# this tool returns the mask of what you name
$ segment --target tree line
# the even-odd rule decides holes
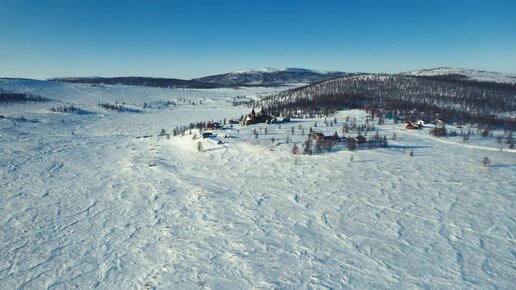
[[[259,105],[265,107],[267,111],[288,116],[304,115],[317,113],[330,114],[337,110],[348,109],[368,109],[400,116],[417,113],[432,118],[438,116],[450,122],[467,123],[473,123],[491,126],[499,126],[508,129],[516,129],[516,119],[509,114],[516,110],[516,85],[485,82],[469,81],[451,78],[420,77],[397,75],[361,75],[336,79],[310,86],[285,91],[261,100]]]

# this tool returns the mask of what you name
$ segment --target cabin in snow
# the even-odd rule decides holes
[[[219,124],[221,123],[213,122],[215,123],[208,122],[208,124],[206,126],[207,130],[211,130],[220,129],[223,127]]]
[[[445,124],[445,120],[440,118],[436,118],[434,121],[434,123],[439,125],[443,125]]]
[[[357,135],[359,136],[355,137],[355,141],[356,140],[358,144],[366,143],[367,142],[367,138],[361,135]]]
[[[255,112],[254,108],[253,108],[251,113],[247,115],[243,123],[244,125],[248,125],[260,123],[266,123],[268,124],[276,122],[276,118],[269,114],[265,113],[264,109],[262,109],[257,115]]]
[[[325,136],[324,135],[323,133],[317,132],[312,134],[312,138],[315,140],[323,140]]]

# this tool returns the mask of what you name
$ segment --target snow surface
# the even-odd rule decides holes
[[[508,74],[495,72],[473,70],[469,69],[457,68],[440,67],[438,68],[417,70],[405,73],[405,75],[422,76],[435,76],[458,75],[462,75],[468,80],[483,81],[490,82],[505,83],[516,84],[516,75],[512,74]]]
[[[260,289],[264,288],[311,289],[429,288],[436,289],[512,289],[516,279],[515,262],[515,221],[516,155],[514,150],[500,149],[493,138],[484,139],[474,135],[466,144],[458,138],[438,139],[428,135],[428,128],[418,131],[408,131],[392,123],[377,127],[381,134],[396,135],[389,148],[351,152],[338,148],[335,152],[310,156],[291,154],[292,142],[302,143],[300,124],[306,131],[317,122],[316,130],[330,134],[341,126],[346,116],[363,122],[366,114],[360,110],[339,112],[337,127],[325,127],[322,119],[304,119],[278,125],[236,126],[217,131],[215,139],[192,139],[199,132],[169,138],[156,136],[161,128],[171,131],[173,127],[191,122],[236,117],[249,109],[229,105],[233,95],[254,97],[273,89],[255,88],[236,90],[179,90],[118,86],[93,87],[89,85],[0,80],[0,88],[31,92],[54,99],[54,103],[2,106],[0,124],[0,280],[3,289],[59,289],[82,288],[117,289]],[[174,107],[144,109],[143,113],[121,113],[104,110],[95,105],[99,102],[122,102],[141,109],[142,102],[162,103],[169,100],[178,101]],[[90,114],[52,113],[47,109],[67,102],[76,104]],[[195,106],[181,100],[186,98],[193,101],[212,100]],[[481,162],[485,155],[491,160],[491,166],[483,167]],[[204,146],[202,152],[197,152],[198,141]],[[256,127],[259,137],[255,138],[252,132]]]

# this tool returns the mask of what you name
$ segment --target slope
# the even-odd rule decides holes
[[[327,72],[296,68],[275,69],[271,68],[263,68],[261,69],[241,70],[228,73],[204,77],[196,79],[197,80],[203,82],[228,86],[272,86],[298,84],[306,84],[328,80],[348,75],[348,73],[340,72]]]
[[[514,280],[514,194],[516,161],[514,151],[493,152],[483,139],[471,139],[472,146],[463,146],[459,140],[449,139],[449,146],[429,136],[427,131],[407,131],[390,122],[378,127],[379,131],[390,136],[394,131],[398,136],[387,149],[343,151],[310,156],[290,154],[292,144],[285,141],[287,134],[294,143],[306,139],[299,126],[307,130],[318,122],[317,130],[332,132],[339,129],[347,117],[364,123],[368,115],[358,110],[337,112],[337,125],[325,128],[323,119],[295,119],[288,123],[269,125],[239,126],[216,132],[218,139],[191,139],[199,132],[169,138],[155,136],[159,129],[201,120],[237,116],[249,110],[225,103],[225,98],[240,95],[257,96],[257,88],[234,90],[176,90],[121,86],[91,87],[79,84],[30,84],[10,83],[11,88],[33,91],[55,100],[82,102],[93,114],[50,113],[47,104],[0,106],[0,147],[0,216],[0,284],[9,289],[131,288],[154,289],[345,288],[349,289],[436,288],[511,288]],[[172,109],[146,108],[144,113],[118,113],[95,108],[96,101],[157,102],[170,99],[179,101]],[[177,99],[210,100],[194,106]],[[480,160],[488,153],[493,166],[483,167]],[[204,146],[203,152],[197,152],[196,145],[200,141]],[[143,134],[153,134],[151,138],[136,138]],[[415,150],[414,158],[403,151]],[[253,136],[254,128],[260,133],[258,139]]]

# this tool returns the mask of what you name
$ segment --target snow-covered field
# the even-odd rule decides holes
[[[350,152],[341,148],[331,153],[308,156],[291,154],[292,143],[304,140],[299,125],[308,133],[308,128],[318,121],[317,131],[334,132],[347,116],[364,121],[365,112],[345,110],[337,115],[338,127],[323,127],[322,120],[306,119],[272,125],[236,126],[216,132],[222,145],[211,139],[192,139],[192,134],[168,138],[156,136],[162,128],[170,132],[176,126],[198,121],[228,119],[249,112],[246,108],[232,106],[233,96],[254,97],[275,89],[251,88],[236,90],[178,90],[117,86],[90,87],[86,85],[25,81],[0,81],[0,87],[18,91],[29,91],[61,102],[0,106],[0,166],[0,284],[2,289],[60,289],[83,288],[116,289],[307,289],[427,288],[432,289],[512,289],[516,280],[515,225],[516,152],[505,148],[501,152],[493,137],[488,140],[475,136],[465,143],[459,138],[438,139],[428,135],[428,128],[418,131],[408,131],[389,122],[376,128],[390,138],[396,132],[396,140],[389,140],[389,148]],[[97,106],[99,102],[122,102],[145,111],[141,113],[107,111]],[[69,102],[89,113],[52,113],[47,109]],[[164,104],[174,100],[173,107],[142,109],[142,103]],[[481,166],[485,155],[491,160],[491,166]],[[204,150],[196,152],[199,140]],[[255,138],[252,132],[256,127],[259,137]]]

